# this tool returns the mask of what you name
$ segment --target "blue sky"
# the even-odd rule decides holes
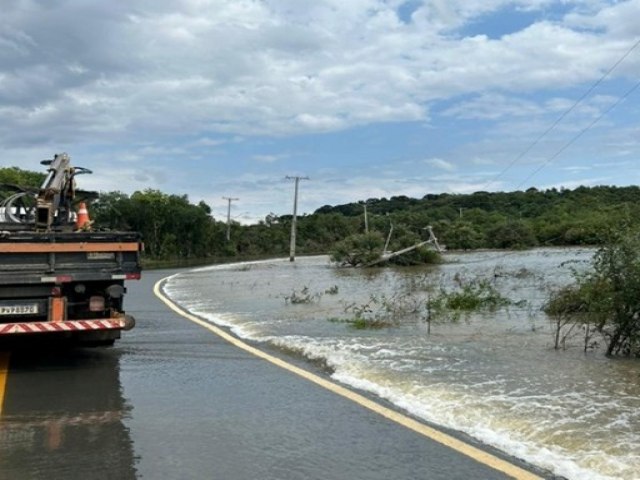
[[[77,165],[93,169],[94,175],[80,177],[82,189],[131,192],[148,188],[188,195],[192,202],[206,200],[219,220],[227,214],[225,197],[238,197],[231,210],[235,220],[249,224],[271,214],[291,213],[293,185],[285,176],[309,176],[300,186],[299,213],[309,213],[324,205],[399,195],[421,197],[428,193],[450,193],[596,185],[640,184],[640,90],[631,90],[640,80],[640,46],[630,51],[640,38],[640,0],[619,1],[393,0],[132,0],[124,3],[92,0],[3,0],[0,25],[0,165],[40,170],[38,161],[66,150]],[[624,60],[548,134],[524,155],[528,148],[625,54]],[[598,118],[598,122],[560,154],[556,154]]]

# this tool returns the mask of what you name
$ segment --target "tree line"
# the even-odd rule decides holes
[[[466,250],[484,248],[514,249],[541,246],[602,245],[613,231],[640,224],[640,188],[635,186],[623,187],[607,186],[583,187],[572,189],[529,190],[510,192],[477,192],[470,194],[428,194],[421,198],[399,197],[366,199],[369,230],[385,238],[393,228],[392,244],[406,244],[406,238],[415,242],[429,238],[425,227],[432,226],[439,242],[448,248]],[[210,259],[284,255],[288,253],[292,215],[270,214],[256,224],[244,225],[231,221],[230,240],[226,239],[227,219],[216,219],[211,214],[211,208],[204,202],[192,203],[187,195],[166,194],[158,190],[148,189],[130,194],[119,192],[103,192],[89,207],[95,228],[102,229],[139,231],[144,238],[147,258],[159,260]],[[298,254],[329,253],[342,239],[365,232],[364,201],[334,206],[326,205],[309,214],[298,216],[297,249]],[[0,169],[0,183],[38,186],[45,175],[13,167]]]

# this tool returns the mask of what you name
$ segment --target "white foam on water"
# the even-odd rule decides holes
[[[633,468],[622,459],[608,456],[598,449],[584,448],[576,453],[553,445],[546,445],[537,441],[541,429],[534,419],[521,417],[514,407],[514,397],[509,395],[479,398],[472,392],[467,392],[465,386],[451,385],[444,383],[425,385],[413,382],[401,383],[398,373],[372,368],[372,357],[366,351],[376,351],[382,357],[394,354],[388,348],[376,349],[382,345],[351,339],[347,342],[337,340],[323,341],[306,337],[297,336],[270,338],[271,343],[296,351],[313,360],[321,359],[334,370],[333,378],[342,383],[372,393],[429,422],[468,434],[482,442],[500,449],[507,453],[570,479],[616,480],[634,478]],[[562,407],[549,405],[553,395],[517,397],[518,406],[525,410]],[[547,431],[562,430],[563,424],[543,426]],[[499,385],[501,381],[489,381],[486,385]],[[493,405],[501,405],[501,409],[494,409]],[[495,421],[497,415],[503,416],[499,421]],[[605,467],[610,474],[602,472]],[[516,410],[510,414],[509,409]]]
[[[210,303],[203,300],[202,295],[184,288],[175,283],[180,280],[179,274],[169,277],[169,281],[165,282],[164,291],[167,296],[177,303],[181,307],[190,313],[214,325],[228,328],[232,333],[240,338],[251,340],[259,340],[259,338],[251,327],[250,323],[240,321],[237,315],[229,313],[211,312],[211,307]],[[207,267],[207,269],[216,269],[211,267]]]
[[[219,264],[206,266],[193,269],[188,271],[194,273],[201,272],[221,270],[235,269],[240,268],[246,266],[258,265],[273,264],[285,263],[289,261],[289,260],[285,258],[279,259],[271,259],[237,262],[225,264]],[[171,278],[181,274],[181,272],[172,276]]]
[[[167,294],[188,310],[214,324],[226,327],[239,337],[268,343],[314,360],[321,360],[333,370],[333,378],[340,382],[372,393],[429,422],[466,433],[483,442],[569,479],[630,480],[636,478],[640,467],[640,432],[634,432],[632,427],[639,422],[620,409],[610,391],[598,392],[596,384],[584,384],[582,393],[561,388],[536,391],[535,385],[527,384],[527,389],[510,383],[502,375],[466,377],[470,359],[465,357],[464,349],[454,350],[434,342],[426,346],[399,340],[393,343],[383,336],[359,336],[352,332],[345,336],[269,335],[265,325],[239,313],[221,313],[204,294],[192,291],[187,277],[173,276],[164,288]],[[189,272],[203,272],[289,262],[286,258],[275,262],[270,260],[203,267]],[[594,432],[611,442],[605,447],[589,438]],[[619,452],[615,450],[615,442],[623,442],[628,448]],[[598,427],[585,428],[591,419],[598,420]],[[276,324],[279,319],[268,319],[267,326]]]

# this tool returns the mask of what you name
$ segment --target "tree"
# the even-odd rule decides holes
[[[341,241],[336,244],[333,249],[330,256],[332,261],[343,266],[355,266],[366,265],[379,259],[382,253],[384,245],[384,240],[381,234],[377,232],[369,232],[371,233],[358,234],[352,235]]]
[[[574,318],[588,318],[587,324],[593,324],[597,331],[601,333],[607,343],[606,355],[640,356],[640,281],[640,236],[638,231],[618,236],[599,249],[594,256],[592,270],[582,274],[576,274],[575,283],[570,287],[554,294],[546,305],[546,311],[552,314],[570,315]]]
[[[544,307],[544,312],[551,317],[554,335],[554,349],[566,348],[566,341],[575,330],[576,326],[582,325],[584,332],[584,352],[588,349],[592,331],[588,307],[587,295],[589,290],[585,285],[583,288],[577,288],[573,285],[569,285],[561,288],[553,292],[550,299]]]
[[[501,248],[518,249],[536,246],[537,240],[530,226],[526,223],[522,221],[515,221],[500,225],[490,230],[486,235],[490,240],[492,247]]]
[[[474,227],[471,223],[462,220],[458,220],[454,222],[444,238],[444,241],[448,248],[466,250],[478,248],[482,243],[482,236]]]
[[[7,167],[3,168],[0,168],[0,183],[4,183],[24,187],[39,187],[45,179],[46,175],[47,174],[23,170],[17,167]]]
[[[124,193],[115,191],[116,192],[101,193],[97,200],[91,204],[91,215],[94,221],[94,227],[99,228],[118,230],[128,230],[131,228],[130,224],[131,202],[128,196]]]

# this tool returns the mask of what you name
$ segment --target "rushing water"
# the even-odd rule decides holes
[[[338,269],[330,265],[326,257],[298,258],[295,263],[283,260],[216,266],[194,270],[170,278],[165,291],[182,306],[212,322],[229,327],[239,336],[277,346],[287,352],[327,364],[336,380],[374,393],[431,422],[467,433],[482,441],[570,479],[632,479],[640,477],[640,360],[606,360],[601,349],[584,353],[579,332],[567,342],[566,350],[553,350],[553,327],[540,309],[550,288],[569,283],[571,268],[583,268],[593,253],[588,250],[547,249],[515,253],[491,252],[446,255],[447,263],[436,267],[393,269]],[[374,311],[385,297],[400,302],[397,292],[411,292],[411,298],[426,298],[424,284],[449,285],[459,278],[488,278],[499,291],[513,301],[527,301],[493,313],[474,314],[459,321],[434,323],[429,333],[425,322],[414,315],[397,316],[388,328],[358,330],[340,319],[353,318],[353,312],[344,312],[347,305],[361,306],[370,302]],[[291,303],[293,293],[309,296],[309,302]]]

